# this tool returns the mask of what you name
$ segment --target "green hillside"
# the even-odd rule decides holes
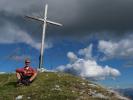
[[[29,86],[25,86],[17,87],[16,84],[16,79],[15,74],[1,74],[0,77],[0,100],[122,100],[122,97],[118,96],[118,94],[116,94],[98,85],[83,79],[68,74],[51,72],[44,72],[46,73],[42,73],[38,74],[37,79]],[[123,100],[125,100],[124,98]]]

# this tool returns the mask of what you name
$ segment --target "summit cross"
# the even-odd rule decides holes
[[[43,68],[43,57],[44,51],[44,47],[45,43],[44,45],[45,40],[45,36],[47,23],[54,24],[54,25],[63,26],[62,24],[48,20],[47,17],[48,8],[48,4],[46,4],[45,7],[44,18],[40,18],[36,17],[26,16],[28,18],[32,19],[43,22],[43,28],[42,39],[40,52],[39,63],[39,69]]]

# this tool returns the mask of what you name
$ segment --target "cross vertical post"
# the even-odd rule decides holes
[[[44,18],[43,27],[42,40],[40,53],[39,64],[39,68],[40,70],[43,66],[43,60],[44,46],[45,45],[44,42],[45,38],[46,26],[47,22],[46,24],[47,16],[48,5],[46,3],[45,9]]]

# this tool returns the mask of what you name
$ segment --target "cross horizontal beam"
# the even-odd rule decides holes
[[[60,26],[64,26],[61,24],[53,21],[47,20],[40,18],[30,16],[26,16],[24,17],[28,18],[39,21],[44,22],[46,21],[48,23]]]

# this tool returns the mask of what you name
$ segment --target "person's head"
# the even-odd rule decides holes
[[[27,57],[25,60],[25,67],[28,67],[30,63],[30,61]]]

